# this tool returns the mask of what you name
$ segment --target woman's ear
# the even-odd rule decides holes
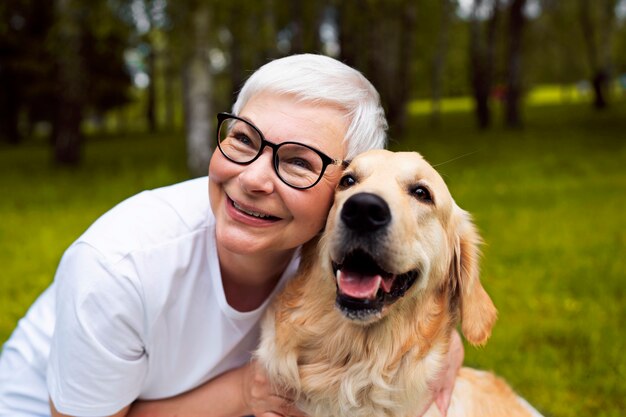
[[[465,338],[473,345],[483,345],[491,335],[491,331],[497,317],[497,311],[492,301],[480,283],[479,274],[479,261],[480,253],[479,246],[482,241],[468,213],[455,206],[456,228],[454,235],[454,241],[455,247],[452,262],[452,277],[460,296],[461,329]]]

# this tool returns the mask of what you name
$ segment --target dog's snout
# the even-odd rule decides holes
[[[380,197],[371,193],[359,193],[350,197],[344,204],[341,213],[341,218],[345,225],[353,231],[362,232],[373,232],[387,225],[391,220],[391,213],[388,204]]]

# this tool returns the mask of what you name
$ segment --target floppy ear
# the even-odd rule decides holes
[[[491,335],[491,331],[497,316],[497,311],[492,301],[480,283],[479,274],[479,246],[481,239],[468,213],[456,207],[454,215],[458,215],[454,240],[455,245],[451,268],[453,284],[459,292],[460,297],[461,329],[463,334],[468,341],[475,345],[484,344]]]

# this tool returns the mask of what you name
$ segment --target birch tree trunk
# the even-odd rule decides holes
[[[186,125],[187,163],[188,169],[193,176],[207,175],[208,165],[212,154],[211,147],[214,135],[212,119],[213,111],[211,98],[212,86],[212,78],[210,70],[209,51],[210,40],[209,32],[211,16],[209,6],[200,3],[191,15],[193,46],[191,54],[184,68],[184,93],[186,108],[186,114],[185,121]]]

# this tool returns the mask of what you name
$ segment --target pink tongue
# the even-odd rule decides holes
[[[341,293],[355,298],[364,299],[374,299],[383,279],[380,275],[364,275],[354,272],[340,270],[338,274],[338,285]]]

